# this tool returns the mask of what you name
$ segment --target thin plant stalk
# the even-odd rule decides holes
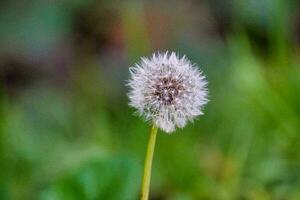
[[[151,129],[148,143],[145,161],[144,166],[144,172],[143,176],[141,194],[141,199],[139,200],[148,200],[150,187],[151,172],[153,156],[154,152],[156,139],[158,129],[154,124]]]

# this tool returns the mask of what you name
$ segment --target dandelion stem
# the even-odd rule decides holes
[[[154,125],[153,125],[150,132],[150,135],[147,148],[146,156],[144,166],[144,172],[143,176],[141,194],[141,199],[139,200],[148,200],[150,185],[151,173],[152,163],[155,146],[157,131],[158,130],[156,126]]]

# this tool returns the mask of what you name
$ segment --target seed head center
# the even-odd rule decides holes
[[[164,105],[173,105],[176,100],[176,99],[180,94],[184,88],[183,87],[180,81],[170,77],[166,77],[158,79],[157,83],[155,86],[155,90],[154,95],[156,96],[157,100],[161,102]]]

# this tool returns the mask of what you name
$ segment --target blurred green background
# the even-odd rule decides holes
[[[146,145],[150,126],[134,114],[134,110],[128,107],[126,81],[129,77],[128,67],[139,61],[140,56],[147,56],[156,51],[173,50],[181,55],[185,54],[204,71],[209,82],[210,102],[205,108],[205,114],[193,123],[171,135],[159,131],[154,161],[151,191],[151,200],[300,200],[300,2],[295,0],[212,0],[208,1],[184,0],[153,1],[63,0],[2,0],[0,6],[0,200],[129,200],[138,199]]]

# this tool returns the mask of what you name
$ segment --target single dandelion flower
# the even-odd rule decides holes
[[[180,58],[173,52],[169,54],[168,52],[161,54],[155,54],[150,58],[142,58],[141,63],[130,68],[131,78],[128,84],[130,88],[129,97],[131,106],[137,109],[138,114],[145,117],[147,121],[151,121],[157,127],[168,133],[175,131],[176,127],[182,128],[186,125],[188,121],[193,121],[198,116],[202,114],[203,105],[207,103],[207,82],[201,71],[184,56]]]
[[[174,52],[170,53],[169,52],[153,54],[152,58],[142,58],[141,62],[130,68],[131,78],[128,83],[130,90],[128,94],[131,106],[137,109],[137,113],[153,124],[152,128],[150,132],[150,137],[148,143],[144,168],[144,173],[142,183],[141,200],[148,200],[150,184],[152,162],[157,132],[158,128],[159,128],[168,133],[175,131],[177,127],[182,128],[186,125],[188,121],[192,121],[198,116],[204,113],[202,111],[204,104],[208,103],[207,94],[207,81],[201,71],[184,56],[180,58]]]

